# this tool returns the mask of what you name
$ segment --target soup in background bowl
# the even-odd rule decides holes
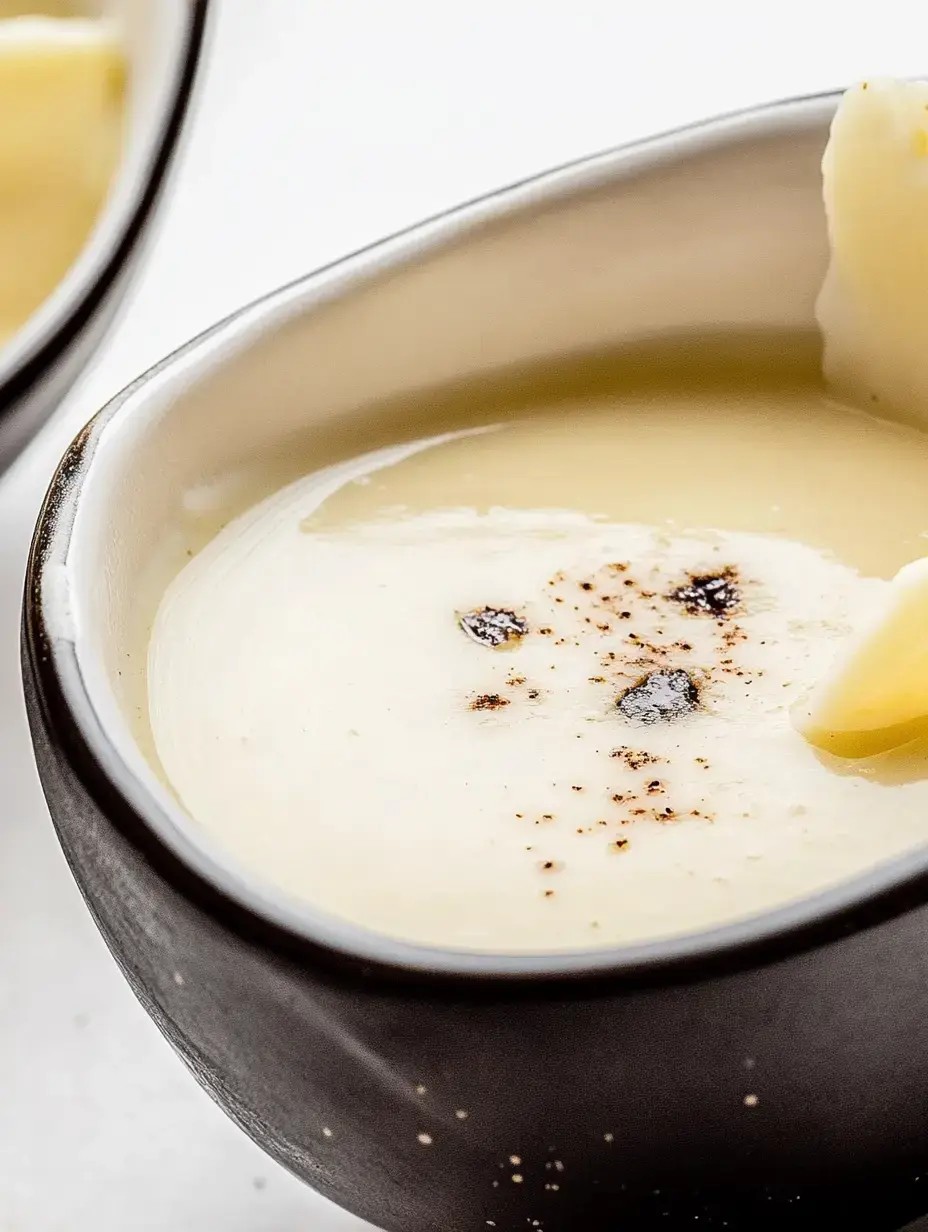
[[[0,143],[0,463],[7,466],[47,418],[89,360],[130,280],[139,244],[162,191],[189,104],[203,41],[205,0],[0,0],[0,106],[5,117]]]

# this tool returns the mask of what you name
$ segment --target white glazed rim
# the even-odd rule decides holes
[[[129,421],[163,404],[197,374],[214,368],[283,321],[335,299],[351,287],[482,222],[541,198],[570,194],[703,147],[827,122],[840,94],[829,92],[740,112],[575,162],[459,207],[275,291],[228,317],[155,366],[108,404],[75,442],[53,481],[36,534],[26,604],[43,645],[32,649],[32,665],[40,681],[49,672],[91,759],[153,838],[209,889],[292,943],[329,951],[371,970],[409,975],[536,981],[603,977],[671,981],[761,964],[819,945],[906,912],[928,900],[928,846],[810,897],[722,927],[631,945],[551,953],[496,953],[420,945],[368,930],[289,897],[242,869],[187,817],[158,782],[126,730],[117,730],[116,710],[101,693],[102,666],[90,657],[80,634],[81,613],[68,607],[82,566],[82,544],[93,531],[81,519],[88,491],[106,468],[109,448]],[[67,615],[62,621],[62,583]]]

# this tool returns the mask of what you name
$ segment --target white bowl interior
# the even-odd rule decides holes
[[[54,291],[0,350],[0,386],[37,351],[87,294],[122,239],[148,183],[168,116],[172,109],[183,67],[184,50],[193,11],[189,0],[0,0],[0,18],[30,15],[101,17],[113,22],[124,41],[129,61],[124,153],[102,212],[80,255]]]
[[[835,99],[794,103],[726,120],[572,166],[422,226],[250,307],[193,343],[135,384],[90,430],[86,460],[75,470],[79,491],[73,524],[60,531],[43,569],[42,612],[51,635],[73,644],[83,689],[105,737],[145,795],[187,844],[209,847],[160,780],[147,721],[146,668],[148,634],[160,595],[191,549],[272,488],[283,458],[298,456],[308,468],[370,447],[378,432],[396,432],[385,408],[416,391],[571,352],[628,346],[661,335],[753,330],[809,333],[827,256],[819,164]],[[357,408],[366,406],[367,437],[357,440]]]

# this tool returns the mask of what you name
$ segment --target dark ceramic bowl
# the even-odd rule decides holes
[[[595,1232],[607,1229],[895,1229],[928,1208],[921,1171],[928,1157],[928,852],[921,851],[803,902],[713,931],[635,947],[548,956],[479,955],[396,943],[289,900],[236,866],[180,811],[145,759],[144,634],[169,568],[151,564],[182,533],[184,493],[208,475],[225,473],[302,432],[331,438],[352,408],[389,406],[401,394],[588,348],[626,348],[675,331],[761,330],[767,340],[813,328],[813,304],[827,260],[819,165],[836,97],[818,97],[737,115],[569,166],[438,218],[286,288],[234,315],[149,372],[108,406],[73,443],[54,480],[37,530],[26,587],[23,647],[24,681],[39,771],[63,848],[97,923],[137,995],[199,1080],[240,1125],[275,1158],[336,1202],[392,1232]]]
[[[75,8],[87,16],[110,16],[124,33],[129,59],[125,142],[122,161],[104,209],[81,254],[51,296],[0,349],[0,471],[9,465],[62,399],[94,353],[130,281],[138,259],[139,248],[160,197],[188,109],[201,55],[208,0],[86,0]],[[24,10],[57,13],[60,6],[38,0]]]

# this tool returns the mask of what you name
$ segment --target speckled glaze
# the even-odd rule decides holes
[[[325,1195],[390,1232],[566,1232],[633,1229],[817,1229],[850,1226],[890,1232],[928,1210],[928,1018],[928,857],[923,851],[804,903],[705,934],[613,951],[529,957],[430,951],[379,938],[278,901],[230,872],[159,806],[116,748],[90,698],[78,639],[50,615],[50,593],[74,562],[75,521],[106,429],[174,401],[182,425],[185,389],[202,368],[220,369],[279,335],[308,384],[321,370],[311,342],[319,321],[330,397],[339,363],[357,377],[357,353],[396,325],[376,296],[404,296],[410,356],[435,356],[428,342],[454,270],[465,272],[486,319],[475,326],[475,355],[492,351],[509,321],[538,310],[537,243],[567,255],[572,274],[549,278],[552,307],[542,323],[527,317],[523,338],[555,347],[602,339],[592,317],[578,321],[577,305],[605,274],[620,286],[603,319],[618,320],[625,290],[632,304],[615,335],[635,339],[666,329],[723,325],[789,329],[808,324],[825,257],[817,168],[835,98],[781,104],[600,157],[467,207],[278,293],[197,340],[121,395],[73,445],[54,480],[38,527],[26,584],[22,657],[26,698],[40,776],[64,852],[98,926],[138,997],[201,1083],[259,1145]],[[634,264],[616,272],[608,263],[623,244]],[[346,330],[345,359],[332,343],[333,322]],[[680,272],[660,273],[668,250],[680,256]],[[550,324],[563,306],[563,336]]]
[[[137,78],[164,74],[163,82],[144,81],[145,104],[129,106],[127,145],[137,139],[142,148],[134,165],[118,171],[115,199],[107,206],[93,247],[67,275],[53,306],[48,304],[0,356],[0,471],[10,464],[51,414],[93,356],[130,283],[138,263],[141,244],[159,203],[187,114],[201,59],[209,0],[115,0],[104,8],[130,31],[130,72]],[[92,16],[98,5],[92,2],[86,9]]]

